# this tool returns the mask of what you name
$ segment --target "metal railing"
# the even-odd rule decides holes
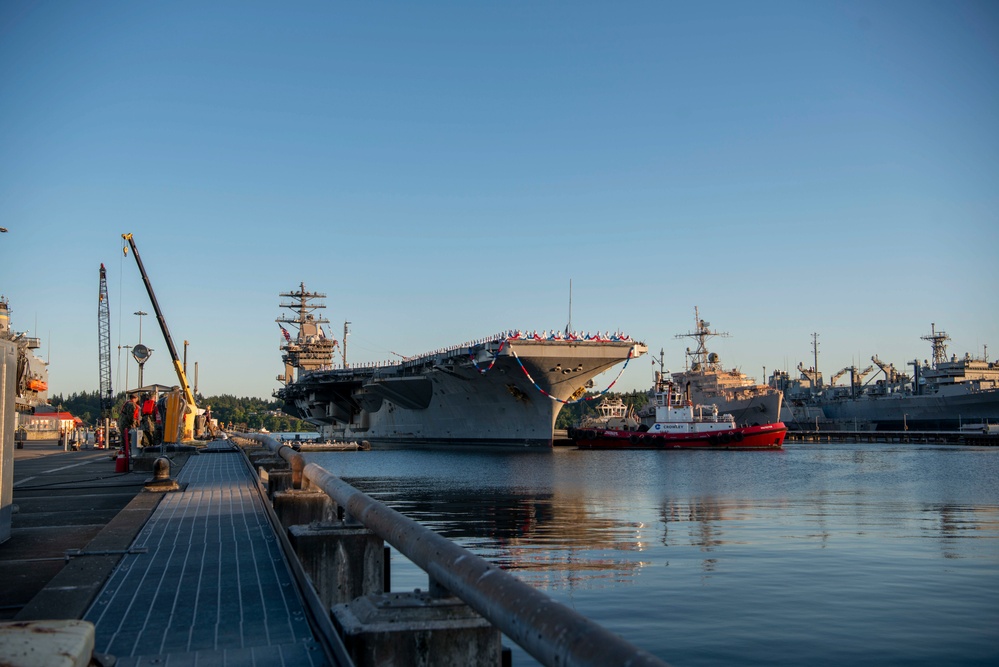
[[[291,465],[293,484],[296,488],[311,485],[321,489],[345,511],[349,519],[359,522],[393,547],[428,574],[432,582],[459,598],[545,666],[605,667],[615,665],[638,667],[665,666],[664,662],[558,602],[495,565],[361,492],[315,463],[305,463],[304,458],[289,446],[262,434],[245,434],[266,447]]]

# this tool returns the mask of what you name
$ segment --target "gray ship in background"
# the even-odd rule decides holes
[[[15,392],[15,409],[19,412],[32,413],[37,408],[48,404],[48,366],[43,360],[36,356],[35,352],[41,345],[40,338],[28,336],[25,332],[16,332],[11,328],[9,303],[5,296],[0,296],[0,339],[12,342],[17,349]]]
[[[761,384],[736,368],[724,369],[718,354],[708,351],[707,340],[713,337],[726,337],[730,334],[711,330],[709,322],[700,318],[699,309],[695,306],[695,329],[686,333],[678,334],[674,338],[691,338],[697,343],[693,351],[689,346],[685,353],[685,370],[671,374],[675,385],[681,392],[689,392],[689,398],[694,405],[716,405],[720,414],[731,414],[738,426],[751,426],[780,422],[782,392],[775,388]],[[654,412],[647,407],[640,412],[643,423],[650,424],[654,419]],[[661,351],[660,366],[665,366]]]
[[[441,349],[397,362],[348,366],[345,347],[347,328],[345,324],[341,366],[335,368],[333,358],[338,344],[322,327],[329,321],[315,315],[326,295],[307,291],[303,283],[298,290],[279,295],[290,300],[279,304],[295,314],[277,320],[286,341],[282,348],[285,371],[277,379],[285,384],[273,394],[284,402],[283,410],[316,426],[324,439],[357,441],[376,447],[451,446],[552,447],[555,420],[564,404],[582,397],[596,376],[647,352],[646,346],[622,334],[581,334],[567,330],[563,332],[509,331],[472,342]],[[297,329],[295,336],[283,324]]]
[[[947,355],[947,341],[951,339],[945,332],[936,330],[934,322],[930,334],[920,337],[931,344],[931,360],[909,362],[913,373],[904,372],[874,356],[870,367],[861,370],[851,366],[838,372],[829,384],[825,384],[816,364],[811,369],[798,365],[799,377],[793,380],[786,372],[776,371],[770,378],[770,385],[785,392],[784,421],[790,428],[828,430],[954,430],[999,423],[999,362],[987,360],[987,347],[982,357]],[[848,386],[837,386],[836,381],[848,373],[850,378]]]

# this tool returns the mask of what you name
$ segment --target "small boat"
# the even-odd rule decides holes
[[[640,422],[632,408],[624,403],[620,397],[603,399],[596,407],[597,414],[593,416],[585,416],[578,425],[578,429],[609,429],[627,431],[637,431],[640,427]]]
[[[37,392],[42,392],[46,391],[48,387],[47,382],[42,380],[33,378],[27,381],[27,389]]]
[[[569,428],[568,436],[580,449],[719,449],[740,450],[781,448],[788,430],[782,422],[738,427],[732,414],[719,414],[716,406],[695,405],[684,395],[677,391],[673,382],[657,371],[654,395],[655,422],[644,431],[584,428]]]

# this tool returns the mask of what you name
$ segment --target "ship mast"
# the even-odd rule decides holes
[[[935,331],[935,323],[931,323],[931,334],[923,336],[920,338],[930,342],[932,347],[932,368],[936,369],[940,363],[947,361],[947,350],[946,341],[951,339],[944,331]]]
[[[296,315],[275,318],[278,324],[288,324],[298,328],[294,339],[285,328],[280,326],[287,342],[279,348],[284,352],[282,358],[285,364],[285,373],[277,379],[287,384],[295,381],[295,369],[300,373],[331,368],[334,348],[337,344],[336,340],[327,336],[321,325],[330,323],[328,319],[314,315],[314,311],[325,308],[325,304],[317,300],[326,298],[326,294],[307,291],[303,282],[298,290],[282,293],[278,295],[292,301],[279,303],[280,307],[290,309]]]
[[[719,363],[717,355],[709,354],[706,345],[707,339],[714,337],[729,337],[728,332],[719,332],[710,330],[710,323],[700,318],[699,313],[699,308],[695,305],[695,330],[682,334],[676,334],[674,338],[694,338],[697,342],[697,348],[693,351],[688,347],[686,351],[686,361],[690,370],[698,371],[717,370]]]

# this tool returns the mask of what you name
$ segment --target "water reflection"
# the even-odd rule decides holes
[[[642,568],[690,560],[695,552],[699,569],[704,573],[726,571],[735,555],[774,544],[850,548],[891,540],[905,541],[932,538],[944,559],[968,557],[967,538],[999,535],[999,519],[995,506],[918,502],[928,489],[915,481],[925,475],[932,486],[939,479],[913,467],[913,451],[875,451],[834,448],[809,452],[788,465],[788,456],[684,456],[651,452],[638,457],[609,459],[592,452],[548,455],[470,454],[458,456],[425,452],[365,452],[352,459],[363,464],[355,472],[338,457],[339,473],[361,489],[464,546],[542,586],[581,588],[614,584],[635,585]],[[378,472],[395,471],[397,475],[351,475],[376,460]],[[942,474],[969,477],[951,461]]]
[[[327,455],[327,468],[411,517],[506,568],[632,642],[677,665],[918,664],[999,664],[999,596],[999,485],[999,450],[825,444],[787,448],[782,452],[557,452],[546,454],[475,454],[379,451]],[[706,640],[703,628],[723,628],[722,641]]]
[[[640,552],[646,548],[651,531],[644,523],[625,520],[605,514],[606,506],[574,491],[533,492],[524,488],[511,489],[495,488],[475,489],[449,484],[427,486],[426,481],[373,478],[355,478],[348,481],[409,517],[507,569],[521,571],[524,578],[553,587],[575,587],[605,580],[621,583],[629,581],[636,571],[647,564],[640,559],[617,557],[619,551]]]

